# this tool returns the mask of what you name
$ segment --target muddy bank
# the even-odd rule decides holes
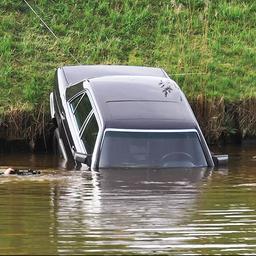
[[[244,141],[256,142],[256,117],[255,113],[256,109],[256,98],[251,98],[234,102],[230,102],[226,101],[222,98],[208,99],[200,94],[197,98],[189,99],[190,103],[208,143],[211,144],[217,144],[240,143]],[[2,117],[0,121],[0,151],[19,151],[52,152],[52,137],[54,129],[54,124],[51,122],[48,108],[40,105],[34,113],[17,109],[13,109]]]
[[[244,141],[248,141],[256,139],[256,117],[255,113],[256,109],[256,98],[250,98],[233,102],[225,101],[224,98],[207,99],[203,95],[199,95],[197,98],[190,100],[191,105],[194,112],[197,118],[203,132],[209,144],[228,143],[240,143]]]
[[[52,149],[52,135],[55,127],[50,118],[48,108],[42,105],[38,107],[35,111],[26,111],[18,108],[14,108],[0,118],[0,153],[4,151],[13,152],[50,152]]]

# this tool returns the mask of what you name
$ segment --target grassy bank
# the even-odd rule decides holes
[[[69,64],[92,64],[99,63],[156,66],[164,68],[173,79],[177,81],[190,99],[195,100],[200,94],[209,101],[213,101],[221,99],[230,104],[251,98],[256,98],[256,14],[256,2],[252,0],[241,1],[235,0],[218,0],[214,1],[202,0],[129,0],[73,1],[33,0],[27,1],[54,32],[56,37],[51,34],[23,0],[1,0],[0,5],[0,57],[0,115],[5,115],[15,109],[33,113],[43,105],[47,111],[49,94],[53,85],[54,71],[56,67]]]

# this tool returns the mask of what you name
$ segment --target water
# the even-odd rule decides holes
[[[31,167],[42,170],[41,175],[25,177],[18,176],[0,176],[0,255],[24,254],[29,255],[38,254],[42,255],[104,254],[111,255],[122,254],[126,255],[139,254],[203,255],[207,254],[244,255],[256,255],[256,199],[256,147],[237,148],[226,148],[225,151],[230,153],[231,160],[228,168],[216,170],[199,169],[193,170],[108,170],[97,173],[86,170],[82,171],[68,170],[55,158],[50,156],[18,155],[0,155],[0,170],[8,166]]]

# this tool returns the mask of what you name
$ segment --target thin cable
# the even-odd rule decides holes
[[[184,73],[170,74],[173,75],[181,76],[190,75],[205,75],[209,73],[205,73],[201,72],[203,73]]]
[[[38,14],[26,0],[23,0],[32,11],[43,24],[50,32],[54,37],[56,40],[60,40],[59,39],[53,31],[46,23]],[[69,51],[70,56],[79,64],[79,62],[73,54]]]
[[[57,40],[58,38],[54,32],[52,30],[37,13],[32,7],[26,0],[24,0],[24,1],[32,11],[40,20],[44,25]]]

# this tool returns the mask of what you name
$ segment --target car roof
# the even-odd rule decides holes
[[[102,116],[103,121],[106,128],[139,129],[194,129],[197,127],[197,123],[190,107],[184,95],[176,83],[169,78],[166,78],[154,76],[118,76],[106,76],[89,79],[90,87]]]
[[[81,81],[93,78],[105,76],[123,75],[128,76],[148,76],[163,77],[167,77],[166,73],[160,68],[147,67],[137,66],[115,65],[79,65],[75,66],[65,66],[59,69],[63,71],[66,81],[66,86],[68,87]]]

